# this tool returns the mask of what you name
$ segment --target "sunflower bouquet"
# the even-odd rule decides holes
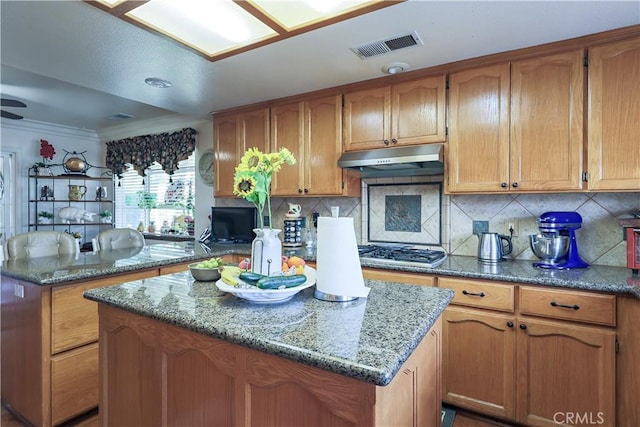
[[[235,170],[234,181],[234,194],[250,202],[257,208],[259,228],[264,228],[264,208],[267,207],[267,212],[270,229],[272,224],[271,217],[270,187],[273,174],[279,171],[284,164],[291,165],[295,164],[296,160],[292,153],[286,148],[282,148],[280,151],[272,153],[262,153],[255,147],[247,150]]]

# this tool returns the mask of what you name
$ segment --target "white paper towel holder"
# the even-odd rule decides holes
[[[355,300],[360,297],[354,296],[348,296],[338,295],[327,293],[320,291],[316,288],[314,291],[314,297],[321,300],[325,301],[336,302],[346,302]]]

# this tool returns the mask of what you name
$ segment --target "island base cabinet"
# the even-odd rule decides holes
[[[204,426],[220,425],[229,426],[359,426],[392,425],[397,426],[440,425],[440,385],[439,372],[441,338],[439,322],[434,326],[388,386],[382,387],[250,349],[100,304],[100,418],[103,426],[137,425],[142,426],[175,425]]]

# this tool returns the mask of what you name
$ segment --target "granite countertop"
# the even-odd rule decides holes
[[[44,286],[60,284],[81,280],[87,280],[115,274],[165,266],[237,253],[245,253],[251,249],[248,245],[218,245],[208,246],[192,242],[168,242],[143,247],[94,252],[84,252],[77,255],[68,255],[57,257],[43,257],[32,259],[17,259],[7,260],[2,263],[2,275]]]
[[[195,282],[189,273],[176,273],[109,287],[93,289],[85,292],[85,298],[109,305],[209,336],[378,385],[387,385],[433,325],[453,297],[453,290],[367,280],[364,284],[371,288],[369,297],[345,303],[326,302],[313,298],[313,287],[303,290],[287,302],[276,304],[256,304],[219,291],[214,282]]]
[[[77,257],[45,257],[34,260],[9,260],[2,263],[2,274],[11,277],[42,285],[53,285],[78,280],[85,280],[113,274],[169,265],[188,261],[192,261],[231,254],[250,254],[250,244],[214,244],[209,246],[191,242],[173,242],[164,244],[150,245],[144,248],[127,249],[94,253],[90,252],[82,253]],[[377,260],[362,258],[361,265],[365,267],[427,274],[441,276],[503,281],[508,282],[622,294],[630,294],[640,298],[640,276],[633,276],[629,268],[593,265],[588,268],[564,271],[540,269],[532,266],[532,261],[520,260],[509,260],[494,264],[479,263],[476,257],[464,256],[450,256],[438,268],[426,268],[413,265],[409,266]],[[283,254],[300,256],[309,261],[316,261],[315,251],[304,248],[298,249],[284,248]]]
[[[585,269],[563,270],[552,270],[533,267],[533,261],[523,260],[508,260],[493,264],[480,263],[475,256],[448,256],[442,264],[435,268],[428,268],[411,265],[403,265],[389,261],[361,258],[361,266],[386,270],[428,274],[440,276],[490,280],[536,285],[621,294],[630,294],[640,298],[640,276],[632,274],[630,269],[623,267],[592,265]],[[315,252],[303,249],[285,251],[286,255],[297,255],[302,257],[306,260],[315,261]]]

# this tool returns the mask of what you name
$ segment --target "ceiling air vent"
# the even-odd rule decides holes
[[[422,41],[416,32],[412,32],[397,35],[381,40],[367,43],[359,46],[351,47],[351,50],[362,59],[366,59],[371,57],[385,54],[394,51],[419,45],[423,45]]]

